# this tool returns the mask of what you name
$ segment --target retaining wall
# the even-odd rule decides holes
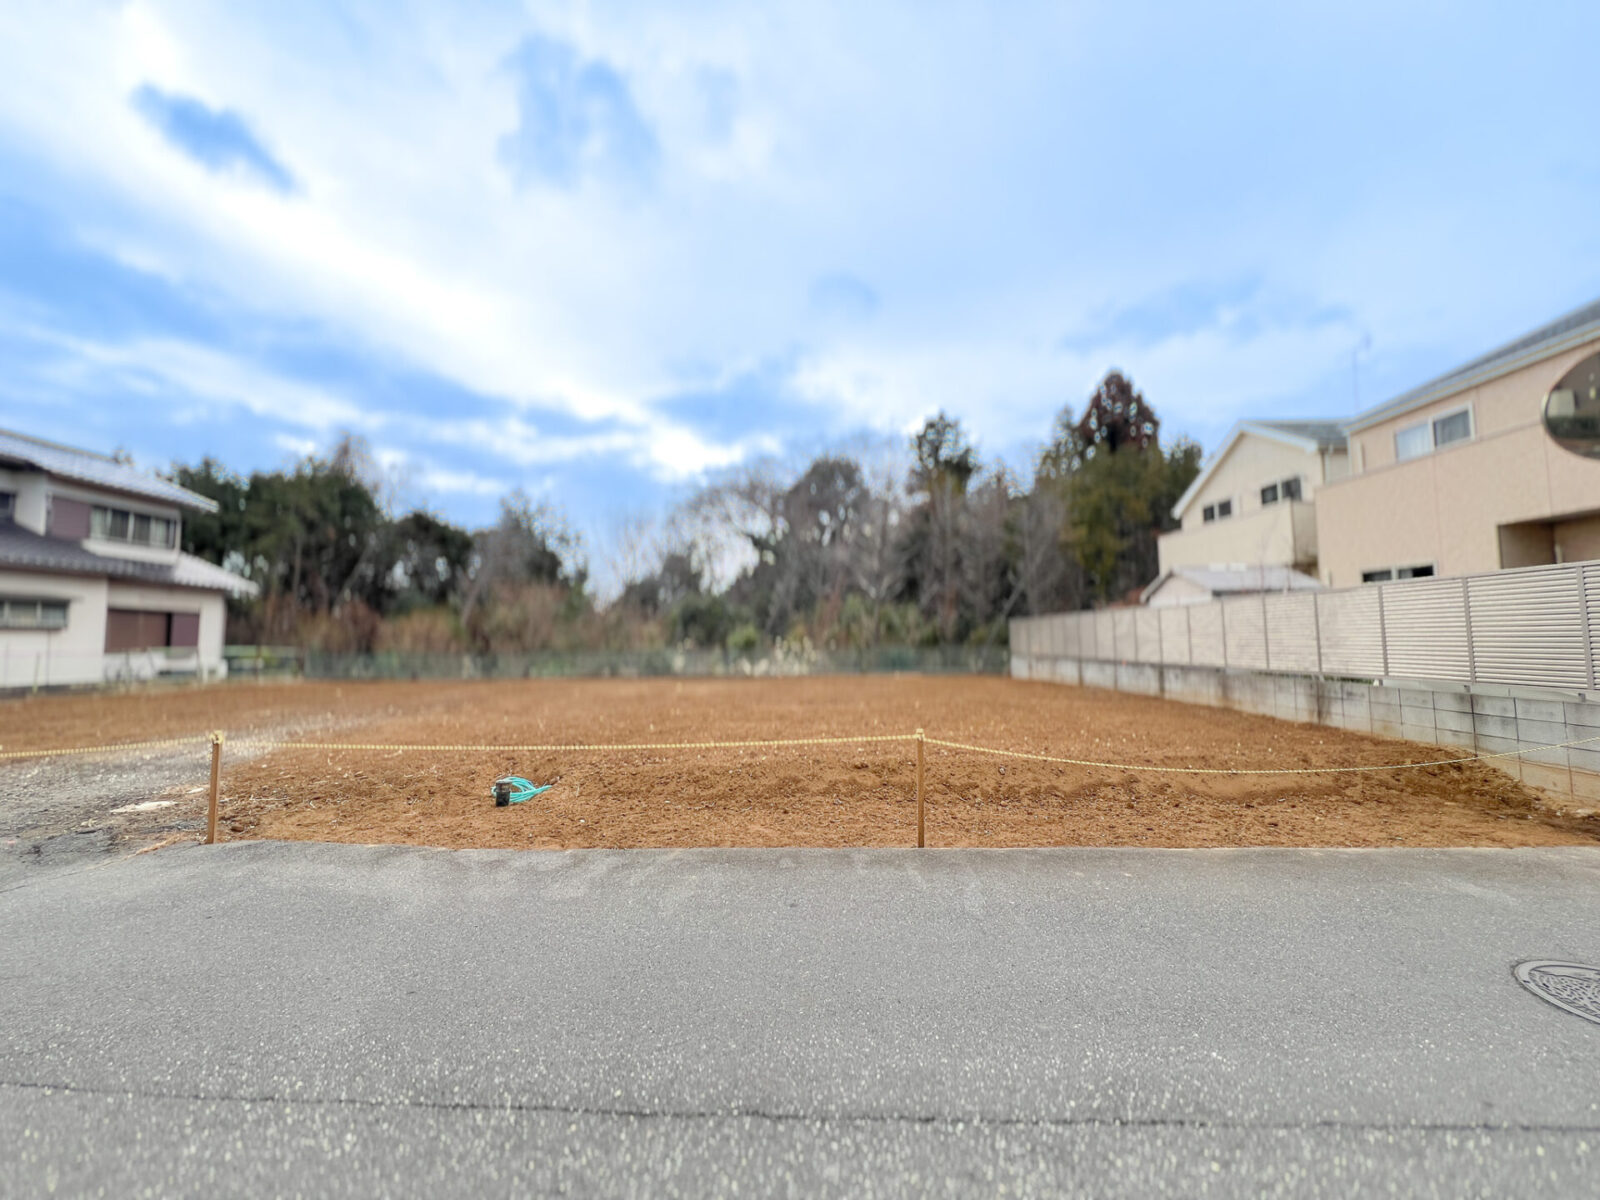
[[[1223,668],[1159,665],[1042,655],[1012,654],[1012,677],[1097,687],[1231,709],[1486,754],[1525,749],[1525,755],[1490,760],[1489,764],[1557,799],[1588,808],[1600,807],[1600,739],[1584,746],[1543,747],[1600,736],[1600,693],[1477,683],[1469,685],[1395,679],[1357,680]]]

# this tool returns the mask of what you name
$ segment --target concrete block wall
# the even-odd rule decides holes
[[[1588,808],[1600,808],[1600,693],[1482,684],[1467,685],[1398,680],[1366,681],[1195,666],[1168,666],[1021,654],[1012,656],[1013,677],[1103,688],[1231,709],[1482,754],[1505,754],[1488,764],[1555,798]],[[1595,737],[1595,742],[1580,746],[1560,745]]]

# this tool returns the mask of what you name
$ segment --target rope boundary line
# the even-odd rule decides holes
[[[1408,763],[1330,767],[1259,768],[1193,767],[1109,762],[997,748],[910,733],[859,736],[684,742],[653,742],[597,744],[492,744],[360,743],[296,741],[243,735],[228,740],[231,745],[268,749],[355,751],[514,753],[588,753],[718,749],[775,748],[826,745],[854,745],[917,742],[970,753],[1102,770],[1167,774],[1239,776],[1314,775],[1399,771],[1515,757],[1546,750],[1568,748],[1600,741],[1600,734],[1565,742],[1545,744],[1506,751]],[[213,734],[91,746],[0,751],[0,761],[28,758],[53,758],[183,746],[203,747],[213,745]]]
[[[1388,765],[1369,765],[1334,767],[1266,768],[1216,768],[1182,767],[1147,764],[1127,764],[1053,756],[1000,749],[928,737],[927,744],[982,754],[1110,770],[1156,773],[1210,775],[1302,775],[1392,771],[1458,764],[1524,755],[1544,750],[1564,748],[1600,741],[1600,733],[1594,736],[1561,743],[1546,744],[1514,750],[1444,759]]]
[[[211,742],[211,734],[101,745],[97,746],[0,751],[0,761],[32,757],[59,757],[76,756],[126,750],[173,747],[186,745],[209,746]]]
[[[814,745],[910,742],[917,740],[914,733],[847,737],[823,737],[788,739],[763,739],[722,741],[592,744],[408,744],[306,742],[238,737],[232,743],[277,749],[430,751],[437,752],[587,752],[733,748],[764,748]]]

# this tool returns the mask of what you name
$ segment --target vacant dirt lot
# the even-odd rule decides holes
[[[1290,767],[1392,764],[1448,756],[1430,747],[1121,694],[994,678],[900,677],[757,680],[618,680],[364,684],[292,683],[27,699],[0,705],[5,749],[227,730],[233,736],[265,730],[362,743],[592,743],[721,740],[914,732],[1011,749],[1169,766]],[[224,770],[224,835],[465,847],[902,846],[915,844],[914,744],[848,744],[804,748],[515,753],[487,751],[281,750],[234,759]],[[1183,846],[1499,846],[1595,843],[1600,823],[1542,807],[1536,794],[1485,764],[1310,777],[1165,775],[1068,767],[983,756],[927,747],[929,846],[1112,845]],[[488,793],[493,779],[510,771],[555,787],[529,803],[496,810]],[[204,754],[196,758],[196,784],[204,782]],[[185,811],[201,802],[186,792]]]

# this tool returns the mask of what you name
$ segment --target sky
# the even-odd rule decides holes
[[[1600,5],[1443,3],[1211,4],[704,2],[615,3],[43,2],[11,0],[0,22],[0,426],[97,450],[123,449],[150,469],[213,455],[240,473],[283,466],[350,431],[366,439],[405,504],[470,525],[487,522],[512,486],[562,508],[601,561],[616,530],[641,514],[661,514],[700,483],[767,456],[790,462],[838,445],[896,445],[940,408],[961,418],[986,457],[1025,473],[1059,410],[1081,407],[1109,368],[1129,374],[1173,435],[1213,448],[1241,417],[1347,417],[1600,295],[1600,145],[1576,47],[1600,42]]]

